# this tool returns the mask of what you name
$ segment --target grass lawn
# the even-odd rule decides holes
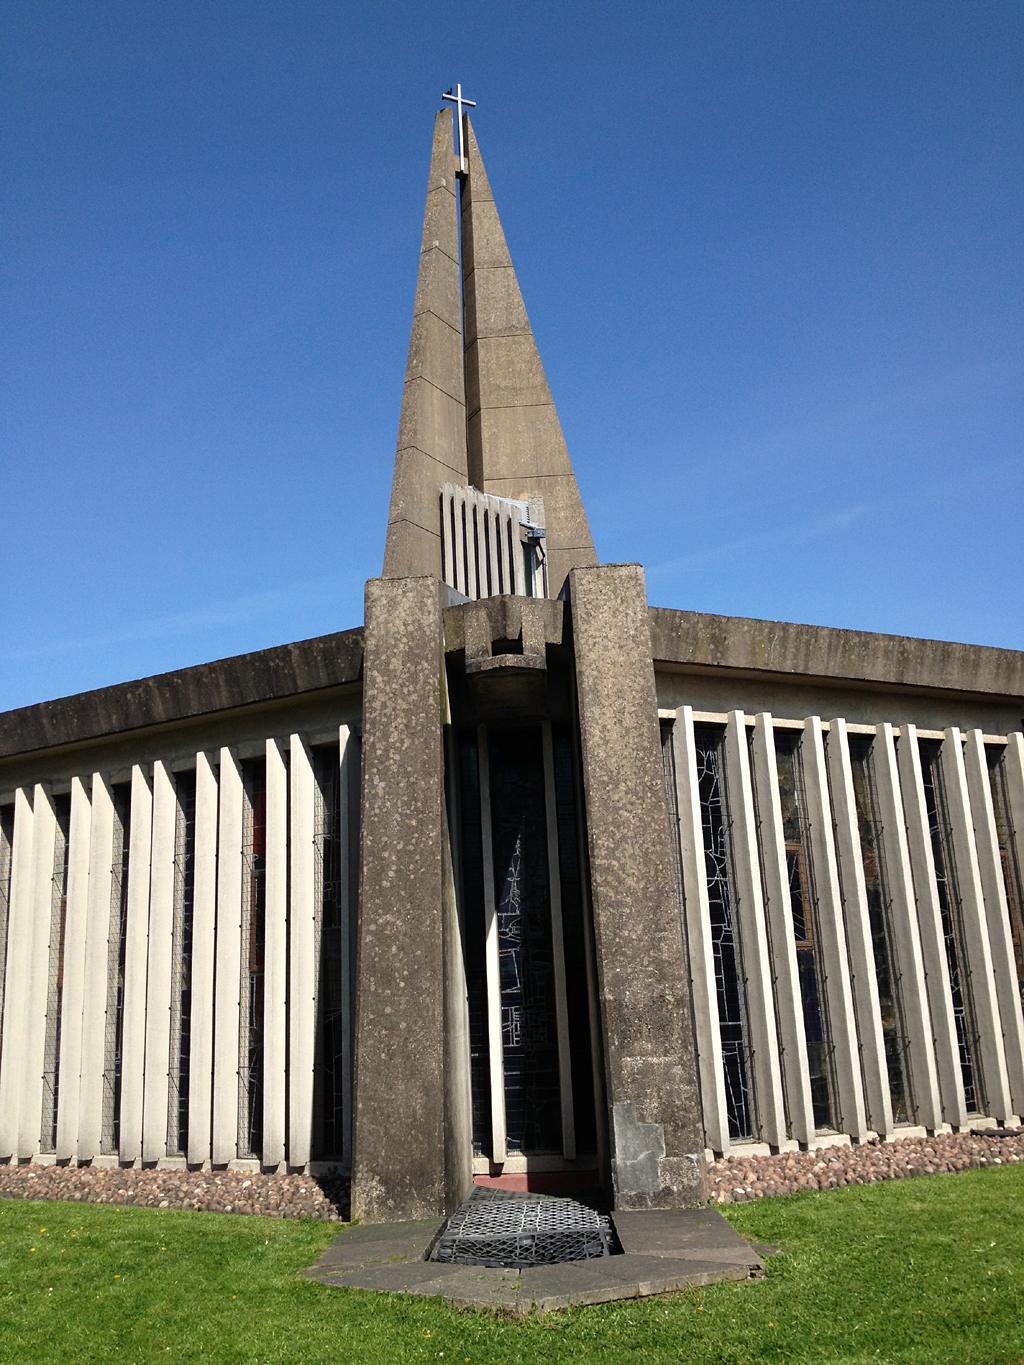
[[[450,1310],[436,1302],[333,1289],[296,1278],[339,1230],[331,1225],[223,1215],[0,1200],[0,1359],[23,1361],[140,1361],[199,1358],[247,1361],[490,1361],[865,1361],[1018,1362],[1024,1359],[1024,1167],[1005,1167],[769,1200],[729,1209],[728,1218],[745,1236],[782,1245],[786,1254],[769,1261],[768,1279],[515,1321]]]

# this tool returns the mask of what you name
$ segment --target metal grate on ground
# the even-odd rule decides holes
[[[434,1261],[492,1267],[519,1268],[606,1257],[619,1250],[610,1218],[572,1199],[521,1195],[470,1198],[447,1222],[430,1256]]]

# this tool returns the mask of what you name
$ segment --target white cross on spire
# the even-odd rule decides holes
[[[467,166],[464,151],[463,122],[463,106],[476,108],[476,102],[463,97],[461,85],[457,83],[454,94],[451,88],[442,94],[442,98],[453,102],[456,106],[456,117],[458,144],[459,169],[462,174],[466,174]]]

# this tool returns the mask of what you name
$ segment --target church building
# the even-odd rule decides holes
[[[723,1153],[781,1151],[1018,1122],[1024,1107],[1024,652],[648,607],[642,566],[600,563],[473,128],[460,97],[436,116],[382,575],[367,582],[362,626],[0,714],[0,1161],[350,1172],[353,1215],[370,1222],[446,1215],[479,1183],[570,1192],[600,1187],[614,1208],[686,1207],[706,1199],[706,1162]]]

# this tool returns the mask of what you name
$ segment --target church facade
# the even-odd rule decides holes
[[[459,108],[457,156],[447,110],[436,117],[382,577],[367,583],[364,624],[351,630],[0,714],[0,1160],[350,1171],[354,1214],[369,1221],[442,1215],[458,1206],[475,1181],[604,1191],[617,1208],[701,1203],[709,1157],[1016,1123],[1024,1108],[1024,653],[648,607],[640,565],[600,565],[473,129]]]

